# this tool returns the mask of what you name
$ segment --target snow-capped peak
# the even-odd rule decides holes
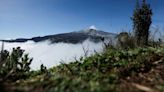
[[[89,27],[89,30],[96,30],[98,29],[94,26],[96,25],[93,25]]]

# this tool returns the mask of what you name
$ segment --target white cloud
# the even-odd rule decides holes
[[[94,53],[94,49],[95,50],[98,52],[102,51],[102,43],[95,43],[88,40],[87,40],[80,44],[72,44],[62,43],[50,44],[50,42],[48,41],[37,43],[32,42],[34,41],[29,41],[25,43],[5,43],[5,49],[11,51],[13,47],[17,47],[19,46],[26,51],[25,52],[25,53],[29,53],[29,56],[34,58],[33,59],[31,66],[32,69],[35,70],[39,69],[41,64],[43,63],[47,68],[49,68],[60,64],[61,61],[64,61],[64,63],[68,63],[74,61],[75,56],[77,59],[81,57],[79,56],[84,56],[84,54],[83,47],[89,51],[88,55],[90,55]]]

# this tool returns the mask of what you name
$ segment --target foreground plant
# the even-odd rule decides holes
[[[137,4],[133,14],[132,20],[133,22],[133,29],[135,32],[135,37],[137,44],[137,45],[142,46],[148,45],[149,31],[150,26],[152,22],[152,16],[153,12],[152,14],[152,9],[151,9],[149,4],[146,3],[146,0],[142,0],[142,4],[140,5],[139,1],[137,0]]]
[[[29,91],[33,91],[37,90],[38,91],[42,90],[44,92],[64,92],[62,91],[71,92],[84,92],[82,91],[91,92],[104,92],[108,91],[117,92],[140,92],[145,91],[144,87],[154,92],[163,91],[163,83],[164,79],[163,78],[164,60],[164,48],[155,48],[149,47],[151,48],[138,48],[126,50],[114,49],[106,49],[104,52],[100,53],[96,53],[96,54],[89,57],[84,58],[78,61],[67,64],[62,63],[60,65],[50,69],[46,69],[42,64],[41,69],[41,70],[34,72],[36,76],[29,76],[27,79],[16,82],[15,89],[16,90],[23,91],[28,88],[27,92]],[[40,72],[41,73],[36,73],[36,72]]]
[[[33,59],[28,57],[28,54],[24,54],[24,50],[23,50],[19,47],[15,48],[13,48],[11,53],[10,54],[7,50],[3,50],[2,48],[0,55],[1,56],[0,59],[1,60],[0,63],[0,77],[1,81],[8,80],[13,81],[19,79],[23,79],[27,77],[29,73],[30,69],[30,65]]]

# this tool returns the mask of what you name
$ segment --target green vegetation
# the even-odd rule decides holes
[[[145,0],[142,1],[142,5],[139,4],[138,0],[137,0],[137,4],[133,14],[132,21],[133,19],[133,28],[135,32],[135,36],[137,44],[137,45],[142,46],[148,45],[149,32],[149,28],[152,22],[152,18],[151,20],[152,15],[152,11],[149,4],[147,4]]]
[[[32,61],[28,56],[28,54],[22,54],[25,52],[20,48],[13,48],[11,53],[3,49],[3,44],[2,49],[0,55],[0,90],[6,92],[49,92],[164,92],[164,46],[161,44],[155,47],[137,47],[133,44],[134,40],[137,40],[137,45],[139,46],[148,44],[148,38],[149,32],[148,34],[149,27],[151,23],[151,17],[152,13],[149,5],[145,3],[145,0],[143,0],[142,7],[137,6],[133,16],[134,27],[136,39],[133,39],[134,37],[129,36],[128,33],[119,34],[125,37],[120,37],[119,41],[119,45],[120,45],[119,49],[110,45],[105,44],[106,47],[102,53],[97,53],[89,57],[81,57],[80,60],[77,60],[71,63],[67,64],[62,63],[58,66],[48,69],[43,65],[41,65],[40,70],[36,71],[30,71],[30,65]]]
[[[164,76],[162,70],[163,68],[164,70],[164,47],[154,48],[151,47],[147,48],[138,48],[126,50],[111,49],[111,48],[106,49],[103,53],[98,53],[92,56],[84,58],[83,57],[78,61],[73,62],[68,64],[60,63],[62,64],[58,66],[47,70],[43,65],[41,65],[41,69],[38,71],[30,71],[30,73],[27,78],[17,77],[17,80],[13,81],[5,82],[2,81],[1,84],[4,88],[3,90],[11,91],[15,91],[30,92],[28,91],[43,92],[84,92],[82,91],[91,92],[104,92],[108,91],[117,92],[125,92],[123,91],[129,92],[133,91],[138,92],[146,90],[147,89],[142,89],[140,86],[142,85],[146,86],[149,90],[154,91],[164,91],[163,80],[164,82]],[[9,79],[11,78],[7,79],[5,80],[11,80]],[[23,74],[26,72],[22,72]]]
[[[29,74],[30,69],[29,65],[30,65],[32,61],[33,60],[29,58],[28,55],[29,54],[24,54],[24,50],[20,49],[20,47],[16,47],[18,48],[13,48],[12,52],[10,54],[7,50],[3,50],[3,48],[0,53],[0,81],[8,80],[13,81],[18,79],[22,79],[27,77]]]

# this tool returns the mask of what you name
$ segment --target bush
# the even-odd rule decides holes
[[[117,37],[117,48],[126,49],[132,48],[136,47],[135,42],[135,40],[133,36],[129,33],[125,32],[121,32]]]
[[[137,45],[142,46],[148,45],[149,32],[149,28],[152,22],[152,18],[151,20],[152,14],[152,9],[151,9],[149,4],[147,4],[145,0],[143,0],[141,6],[138,1],[136,7],[137,8],[135,8],[132,19],[133,21],[133,28],[135,32],[135,38],[137,39],[135,39],[137,43]]]
[[[0,79],[3,80],[11,80],[11,81],[19,79],[26,78],[29,73],[30,69],[30,65],[33,59],[28,57],[28,54],[24,54],[24,50],[23,50],[19,47],[15,48],[14,47],[12,51],[10,54],[7,50],[3,50],[3,48],[0,53]]]

